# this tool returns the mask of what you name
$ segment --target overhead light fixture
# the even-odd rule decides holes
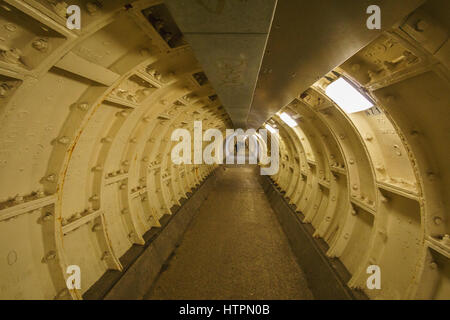
[[[372,102],[356,88],[354,84],[342,77],[341,77],[326,87],[325,93],[343,110],[348,114],[357,112],[369,109],[375,105]]]
[[[282,112],[284,113],[281,113],[280,118],[287,124],[292,128],[297,126],[298,125],[296,121],[288,114],[286,112]]]
[[[268,124],[265,124],[265,128],[269,130],[270,132],[274,134],[275,132],[276,134],[276,131],[273,127]]]

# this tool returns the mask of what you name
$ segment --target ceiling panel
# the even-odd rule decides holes
[[[277,6],[266,48],[248,120],[249,126],[258,127],[281,108],[290,102],[297,95],[305,90],[321,77],[344,62],[358,51],[377,37],[381,31],[386,30],[406,16],[421,4],[423,0],[357,0],[347,0],[293,1],[279,0]],[[381,9],[381,16],[382,30],[369,30],[366,26],[366,21],[369,16],[366,12],[368,5],[378,5]]]
[[[235,127],[245,126],[253,95],[274,10],[277,0],[254,0],[250,1],[240,0],[191,0],[187,1],[173,0],[166,0],[165,2],[175,20],[194,52],[210,82],[215,89],[223,105],[230,115]]]

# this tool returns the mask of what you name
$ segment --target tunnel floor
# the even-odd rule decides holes
[[[257,167],[247,165],[228,167],[218,176],[217,184],[197,213],[187,230],[180,244],[166,266],[144,299],[313,299],[313,295],[308,287],[304,274],[297,263],[284,233],[258,181]]]

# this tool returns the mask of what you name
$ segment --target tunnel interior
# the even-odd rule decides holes
[[[300,33],[285,15],[287,2],[269,8],[263,13],[267,23],[256,31],[261,49],[248,59],[233,46],[244,40],[205,40],[199,34],[186,29],[190,19],[180,20],[175,1],[141,0],[90,1],[86,0],[6,0],[0,2],[0,299],[53,299],[70,300],[111,298],[134,299],[320,299],[302,263],[308,246],[318,247],[322,258],[338,268],[322,272],[335,273],[348,297],[366,299],[450,299],[450,45],[448,39],[450,4],[444,0],[418,1],[399,16],[386,17],[390,24],[364,38],[349,31],[348,38],[355,44],[331,47],[303,42],[287,36]],[[278,159],[278,170],[267,176],[259,173],[269,166],[257,156],[254,164],[226,163],[218,149],[212,151],[215,162],[174,164],[172,154],[179,141],[172,138],[175,129],[189,133],[189,152],[204,152],[209,141],[197,145],[194,138],[214,128],[227,138],[227,130],[240,128],[247,132],[245,146],[256,144],[258,150]],[[344,80],[371,102],[371,107],[357,112],[346,111],[329,96],[332,85]],[[81,7],[82,28],[71,30],[66,27],[68,5]],[[221,43],[238,58],[208,59],[209,49]],[[381,272],[381,288],[368,288],[368,266],[377,266]],[[68,288],[70,266],[78,266],[82,273],[80,288]],[[230,3],[209,8],[204,0],[195,2],[207,14],[216,15]],[[308,236],[300,243],[288,221],[296,221]],[[345,39],[346,30],[329,28],[335,39]],[[150,280],[137,291],[132,290],[143,274]],[[294,48],[289,54],[281,53],[287,40]],[[266,140],[255,133],[268,128]],[[303,69],[304,59],[310,59],[307,72]],[[225,151],[235,149],[226,139]],[[289,30],[278,24],[284,17]],[[309,19],[320,19],[319,12]],[[236,1],[236,7],[247,3]]]

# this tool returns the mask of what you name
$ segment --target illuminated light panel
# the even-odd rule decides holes
[[[298,125],[296,121],[288,114],[285,112],[283,112],[280,116],[281,119],[287,124],[291,127],[296,127]]]
[[[345,79],[341,77],[332,83],[326,88],[325,93],[343,110],[348,114],[357,112],[369,109],[375,105],[370,101],[363,95],[351,84]]]
[[[275,132],[276,134],[276,131],[273,127],[268,124],[265,124],[265,128],[269,130],[270,132],[274,134]]]

